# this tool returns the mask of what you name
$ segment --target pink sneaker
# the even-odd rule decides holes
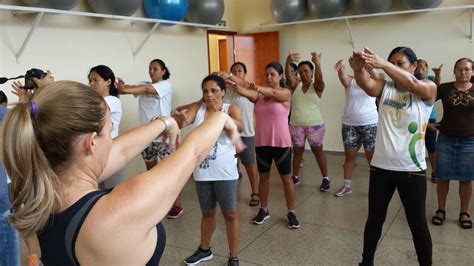
[[[342,186],[335,194],[336,197],[341,197],[345,195],[351,194],[352,192],[350,187],[348,187]]]
[[[170,219],[175,219],[179,217],[183,213],[183,209],[181,207],[177,206],[173,206],[169,212],[168,211],[167,218]]]

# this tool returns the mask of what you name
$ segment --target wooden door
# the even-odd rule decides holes
[[[222,71],[227,72],[229,71],[228,62],[228,58],[227,39],[220,39],[219,41],[218,39],[219,55],[219,70]]]
[[[239,61],[245,63],[247,67],[247,79],[254,82],[259,85],[266,85],[265,78],[265,66],[271,62],[279,62],[279,32],[264,32],[262,33],[240,34],[234,36],[234,54],[235,62]]]

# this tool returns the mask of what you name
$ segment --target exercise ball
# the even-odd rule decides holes
[[[306,0],[272,0],[271,5],[271,9],[272,15],[275,21],[279,23],[291,22],[300,20],[304,18],[306,11],[306,7],[307,5]]]
[[[23,0],[23,1],[26,5],[34,7],[49,8],[55,9],[68,10],[72,9],[78,4],[80,0]]]
[[[402,0],[402,3],[409,9],[417,9],[434,8],[439,6],[442,2],[442,0]]]
[[[150,18],[167,20],[180,21],[183,19],[187,12],[188,8],[188,0],[144,0],[143,3],[145,15]]]
[[[308,0],[308,8],[312,16],[316,18],[326,18],[335,17],[343,15],[347,8],[348,0]]]
[[[88,0],[88,2],[93,11],[97,13],[111,14],[115,15],[130,16],[132,15],[139,9],[142,2],[141,0]]]
[[[353,0],[354,8],[355,9],[357,13],[365,14],[376,13],[384,12],[388,10],[392,5],[392,0]]]
[[[225,7],[224,0],[189,0],[189,10],[186,16],[186,21],[196,23],[215,25],[220,21],[224,14]]]

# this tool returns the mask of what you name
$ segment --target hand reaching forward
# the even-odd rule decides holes
[[[386,61],[381,57],[376,54],[372,50],[367,47],[365,47],[363,53],[362,51],[361,55],[365,62],[368,68],[374,68],[379,69],[384,67],[386,63]]]

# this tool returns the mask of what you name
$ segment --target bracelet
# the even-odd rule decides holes
[[[165,133],[166,133],[170,130],[171,126],[171,122],[163,116],[157,116],[153,117],[150,121],[151,122],[155,120],[160,120],[164,123],[165,127],[164,132],[163,130],[162,134]]]

